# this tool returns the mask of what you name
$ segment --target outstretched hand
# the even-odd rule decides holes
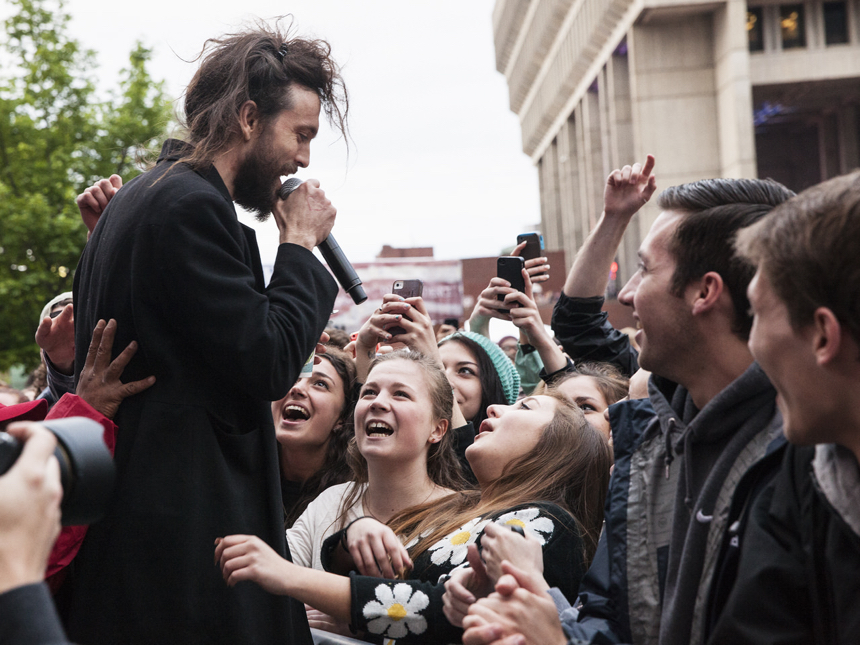
[[[57,317],[53,318],[47,316],[41,321],[35,335],[36,342],[57,369],[62,373],[68,375],[72,374],[74,370],[75,346],[74,317],[73,304],[67,304]]]
[[[604,194],[604,212],[607,217],[629,218],[648,202],[656,189],[656,177],[652,174],[655,164],[655,156],[648,154],[644,166],[638,163],[615,170],[608,176]]]
[[[139,393],[155,384],[155,376],[123,384],[120,377],[137,350],[137,343],[133,341],[111,362],[111,354],[117,326],[116,321],[112,319],[106,324],[104,320],[99,320],[94,330],[84,366],[79,377],[76,394],[94,408],[105,416],[112,419],[115,415],[119,406],[125,398]]]
[[[231,587],[240,581],[251,580],[270,593],[285,595],[287,591],[285,580],[290,576],[290,567],[298,566],[284,559],[259,537],[246,535],[232,535],[216,539],[215,563],[220,566],[224,580]]]
[[[107,205],[124,183],[119,175],[114,174],[109,178],[100,180],[88,188],[76,198],[76,203],[80,211],[82,219],[88,230],[88,237],[94,229]]]

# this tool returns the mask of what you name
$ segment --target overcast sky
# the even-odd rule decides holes
[[[521,149],[519,120],[509,109],[507,86],[503,75],[496,71],[492,34],[492,0],[306,0],[289,2],[209,0],[205,2],[148,0],[119,7],[97,0],[67,0],[73,35],[98,54],[100,83],[105,90],[116,85],[116,77],[137,39],[154,50],[153,77],[164,79],[169,97],[178,98],[195,70],[194,58],[207,38],[231,32],[256,17],[267,19],[292,12],[298,34],[329,39],[350,93],[351,146],[348,160],[344,144],[326,127],[312,146],[310,167],[299,172],[299,178],[317,178],[339,212],[333,232],[351,261],[371,261],[383,246],[433,246],[436,258],[453,259],[496,255],[540,221],[537,172]],[[256,226],[264,263],[272,262],[277,244],[275,223]]]

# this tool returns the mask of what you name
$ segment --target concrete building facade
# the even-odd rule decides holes
[[[539,174],[543,234],[548,249],[563,249],[569,264],[601,213],[604,181],[611,170],[654,153],[659,188],[709,177],[772,177],[797,190],[860,166],[858,135],[860,118],[860,0],[836,2],[768,0],[496,0],[493,17],[497,69],[507,77],[511,108],[520,118],[524,151],[533,159]],[[658,211],[651,203],[632,222],[619,253],[618,285],[636,270],[636,249]]]

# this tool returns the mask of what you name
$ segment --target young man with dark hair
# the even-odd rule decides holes
[[[711,643],[847,644],[860,642],[860,465],[860,251],[860,173],[853,173],[806,190],[739,235],[739,255],[759,267],[748,289],[754,318],[749,347],[776,387],[785,433],[792,445],[769,460],[774,476],[739,520],[747,526],[741,536],[737,577],[711,637]]]
[[[229,589],[211,560],[216,537],[237,533],[260,535],[282,556],[289,556],[284,534],[276,441],[268,401],[280,399],[298,377],[302,364],[311,356],[332,311],[337,285],[311,251],[329,234],[336,212],[315,180],[307,180],[286,201],[277,197],[281,178],[310,163],[310,142],[317,133],[321,106],[343,132],[347,106],[342,83],[326,42],[299,39],[261,25],[250,31],[213,41],[185,95],[186,141],[168,140],[155,167],[118,190],[93,231],[77,270],[75,282],[76,368],[80,371],[90,335],[99,318],[117,320],[120,348],[135,340],[141,349],[125,370],[131,379],[155,375],[153,388],[124,402],[117,413],[116,490],[105,520],[91,526],[75,563],[68,628],[74,640],[86,643],[311,643],[304,607],[288,598],[276,597],[249,583]],[[281,234],[270,284],[265,284],[253,231],[238,222],[233,200],[265,218],[271,211]],[[98,201],[89,204],[91,220],[101,214]]]
[[[604,214],[578,254],[553,315],[553,327],[566,352],[575,360],[607,360],[631,372],[640,367],[652,372],[648,399],[621,402],[609,408],[616,461],[606,505],[606,524],[594,560],[579,590],[579,609],[561,610],[561,622],[546,594],[511,593],[480,601],[471,607],[464,643],[487,643],[515,630],[512,615],[529,622],[517,625],[525,643],[629,643],[698,644],[703,641],[708,594],[729,504],[737,481],[780,434],[781,420],[775,407],[775,390],[747,350],[748,308],[744,290],[755,269],[732,258],[735,233],[758,220],[794,194],[775,182],[744,179],[712,179],[670,188],[658,198],[662,210],[641,245],[639,269],[619,294],[619,302],[631,307],[638,326],[639,356],[624,336],[612,329],[601,310],[608,271],[629,221],[655,191],[652,156],[643,167],[638,164],[614,171],[607,180]],[[516,585],[536,593],[543,585],[533,573],[519,576]]]

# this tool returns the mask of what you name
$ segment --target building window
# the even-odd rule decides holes
[[[848,22],[846,2],[823,2],[823,8],[825,35],[825,44],[830,45],[848,43],[849,39],[848,34]]]
[[[780,24],[783,49],[800,48],[806,47],[804,16],[804,8],[802,4],[780,5]]]
[[[749,7],[747,13],[747,21],[746,26],[747,30],[749,51],[756,52],[764,50],[763,29],[763,7]]]

